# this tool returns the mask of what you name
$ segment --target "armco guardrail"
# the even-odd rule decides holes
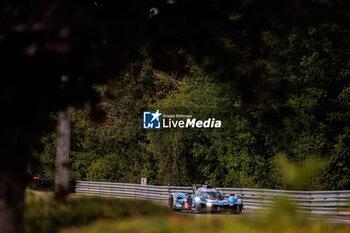
[[[234,188],[216,188],[227,198],[230,194],[241,195],[246,209],[263,209],[271,207],[277,197],[285,197],[296,203],[300,210],[314,214],[338,214],[345,211],[350,211],[350,190],[342,191],[290,191],[282,190],[260,189]],[[173,192],[191,193],[191,187],[146,185],[122,183],[99,182],[85,181],[76,181],[75,192],[77,193],[108,196],[113,196],[122,198],[143,199],[162,201],[167,201],[169,194]]]

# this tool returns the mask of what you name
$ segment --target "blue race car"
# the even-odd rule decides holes
[[[181,211],[196,212],[214,212],[229,211],[238,214],[242,212],[243,206],[242,200],[241,196],[235,197],[232,193],[227,200],[220,192],[213,187],[206,185],[199,186],[195,185],[192,185],[193,189],[192,193],[187,194],[181,193],[171,193],[169,196],[168,203],[169,207],[175,210]]]

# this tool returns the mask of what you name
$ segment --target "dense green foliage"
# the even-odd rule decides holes
[[[319,189],[350,189],[350,128],[349,119],[350,91],[349,87],[350,67],[350,52],[347,46],[350,32],[339,25],[327,24],[305,30],[296,28],[280,30],[284,33],[269,31],[263,33],[262,53],[267,54],[255,63],[264,70],[265,78],[254,80],[259,83],[252,88],[243,88],[253,80],[245,81],[244,79],[254,78],[254,74],[248,75],[250,68],[241,71],[241,85],[237,87],[231,83],[221,82],[196,66],[193,61],[189,67],[190,72],[186,76],[168,75],[152,70],[150,62],[132,64],[118,82],[112,82],[104,86],[97,87],[102,97],[101,105],[107,113],[107,120],[104,124],[98,125],[91,123],[89,117],[90,106],[73,110],[73,127],[71,159],[72,163],[72,179],[125,182],[139,182],[141,177],[148,177],[149,184],[159,184],[186,185],[208,181],[218,186],[276,188]],[[158,109],[164,114],[188,114],[198,119],[205,120],[213,117],[222,121],[222,129],[174,129],[146,130],[142,129],[142,112],[147,109],[152,110]],[[315,159],[322,162],[322,171],[315,175],[311,183],[299,186],[288,186],[276,161],[280,160],[278,154],[283,154],[298,167]],[[54,160],[54,134],[42,139],[45,145],[45,151],[40,156],[41,160],[49,164]],[[245,48],[239,50],[244,61],[253,51]],[[228,48],[234,50],[238,49],[227,41]],[[248,100],[247,96],[258,96],[258,98]]]

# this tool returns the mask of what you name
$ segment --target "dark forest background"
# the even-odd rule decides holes
[[[313,176],[312,183],[298,188],[311,190],[334,189],[350,189],[350,81],[350,51],[348,44],[350,33],[348,28],[339,24],[326,23],[315,27],[286,27],[275,25],[279,32],[265,29],[262,33],[262,40],[259,46],[259,54],[265,54],[254,61],[254,67],[233,64],[237,82],[232,83],[220,78],[221,72],[212,73],[202,69],[190,55],[179,52],[180,59],[186,58],[186,72],[176,73],[165,73],[152,68],[152,58],[144,51],[140,51],[143,57],[138,61],[131,63],[118,79],[113,79],[104,85],[97,85],[93,88],[102,96],[99,107],[106,112],[106,122],[91,123],[91,104],[87,103],[82,109],[74,108],[72,114],[71,169],[71,179],[84,180],[139,183],[141,177],[148,177],[148,184],[171,185],[188,185],[192,183],[202,183],[207,181],[217,186],[267,188],[289,188],[285,183],[280,161],[288,160],[297,167],[309,163],[319,166],[318,172]],[[191,114],[196,118],[205,120],[211,116],[224,122],[221,129],[175,129],[145,130],[142,126],[142,111],[157,109],[164,114],[176,113]],[[40,138],[45,150],[36,153],[37,161],[31,164],[31,170],[44,178],[52,177],[55,163],[55,133]],[[256,49],[250,46],[238,45],[227,38],[224,47],[243,60],[254,56]],[[207,59],[206,66],[214,65],[218,61]],[[244,38],[245,29],[243,27],[236,36]],[[239,21],[240,15],[234,15],[230,20]]]

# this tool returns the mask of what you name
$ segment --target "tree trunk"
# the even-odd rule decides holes
[[[67,197],[69,189],[69,168],[70,162],[69,164],[70,141],[70,128],[71,108],[67,107],[66,109],[59,111],[58,115],[57,136],[57,143],[56,160],[55,183],[55,199],[59,201],[63,201]]]
[[[1,171],[0,174],[0,233],[24,233],[24,223],[23,219],[24,207],[24,200],[26,183],[26,179],[25,174],[23,174],[19,171],[18,173],[6,171]]]

